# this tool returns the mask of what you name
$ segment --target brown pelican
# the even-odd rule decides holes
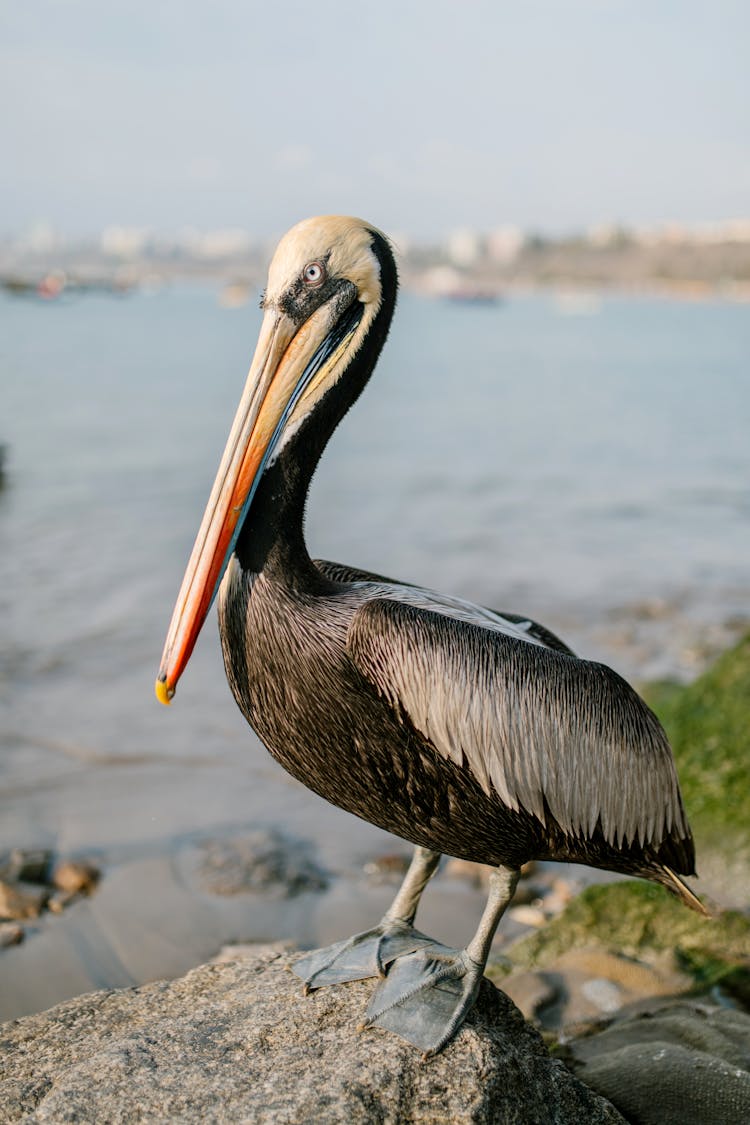
[[[456,1031],[474,1002],[496,926],[514,891],[521,864],[530,859],[572,861],[661,882],[696,910],[704,908],[678,876],[694,874],[694,851],[669,744],[655,716],[612,669],[576,658],[560,639],[532,621],[342,565],[310,560],[302,533],[305,501],[313,471],[334,429],[365,387],[385,341],[396,301],[397,273],[391,248],[384,234],[358,219],[330,216],[303,221],[283,237],[270,266],[257,349],[172,618],[156,688],[159,700],[169,702],[216,594],[226,674],[239,707],[274,757],[294,776],[329,801],[417,845],[412,864],[390,909],[374,929],[301,958],[295,969],[310,988],[380,974],[365,1023],[390,1028],[428,1052],[438,1051]],[[449,949],[413,928],[419,899],[443,852],[493,866],[487,905],[475,934],[464,950]]]

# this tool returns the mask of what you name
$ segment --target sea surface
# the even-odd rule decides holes
[[[375,921],[394,891],[361,873],[368,858],[407,847],[320,800],[282,772],[241,719],[225,683],[214,616],[206,625],[172,708],[155,703],[153,683],[177,590],[253,351],[260,315],[254,304],[225,310],[212,287],[178,286],[119,298],[93,294],[46,303],[0,296],[0,442],[8,448],[0,504],[0,852],[13,846],[50,846],[60,854],[93,857],[105,870],[98,894],[32,927],[23,945],[0,952],[0,1019],[31,1011],[88,988],[128,984],[185,971],[230,939],[328,942]],[[579,302],[553,295],[513,296],[497,307],[436,302],[404,294],[380,365],[362,400],[338,428],[312,486],[307,524],[311,552],[527,614],[558,630],[580,654],[605,660],[635,682],[666,676],[689,680],[748,624],[750,600],[750,305],[614,296]],[[328,893],[287,898],[207,895],[195,879],[195,847],[257,828],[280,828],[305,845],[333,877]],[[421,925],[446,941],[465,942],[482,898],[469,884],[440,877],[426,896]]]

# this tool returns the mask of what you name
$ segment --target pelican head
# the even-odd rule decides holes
[[[393,261],[384,234],[358,218],[325,216],[301,221],[282,238],[272,260],[262,304],[264,315],[255,354],[174,610],[156,683],[157,699],[169,704],[215,597],[261,477],[312,413],[325,394],[343,378],[376,322],[384,300],[383,263]],[[395,299],[395,270],[392,295]]]

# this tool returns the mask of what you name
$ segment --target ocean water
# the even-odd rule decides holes
[[[230,938],[330,941],[379,916],[393,891],[361,881],[362,862],[377,852],[404,850],[382,833],[330,807],[282,773],[242,721],[225,684],[214,617],[207,624],[172,708],[157,705],[152,687],[172,607],[253,350],[260,316],[255,306],[224,310],[212,288],[182,286],[120,298],[92,295],[45,304],[0,296],[0,441],[8,447],[0,507],[0,848],[37,844],[99,859],[107,873],[97,896],[39,924],[23,945],[0,954],[0,1017],[30,1011],[88,987],[128,983],[184,970]],[[750,306],[608,296],[576,316],[553,296],[515,296],[497,307],[435,303],[404,294],[380,364],[366,393],[335,434],[311,489],[307,525],[312,554],[358,565],[536,617],[556,629],[582,654],[605,660],[634,681],[667,675],[688,679],[749,621],[750,568]],[[220,837],[253,825],[279,826],[305,841],[337,878],[327,895],[280,903],[214,900],[196,888],[186,857],[202,836]],[[468,892],[447,886],[435,892],[432,909],[444,940],[466,940],[460,912],[478,905]]]

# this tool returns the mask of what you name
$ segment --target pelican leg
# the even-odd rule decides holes
[[[398,892],[389,909],[376,927],[304,956],[293,967],[293,971],[304,980],[307,991],[320,987],[375,976],[385,976],[388,964],[397,958],[434,943],[430,938],[413,928],[413,923],[423,890],[436,869],[440,859],[440,853],[416,846],[411,863]]]
[[[455,1034],[474,1004],[483,975],[492,940],[499,921],[513,895],[519,876],[519,870],[499,866],[491,875],[488,900],[476,933],[463,951],[435,944],[398,958],[376,990],[367,1012],[363,1027],[378,1026],[396,1033],[429,1055],[437,1053]]]

